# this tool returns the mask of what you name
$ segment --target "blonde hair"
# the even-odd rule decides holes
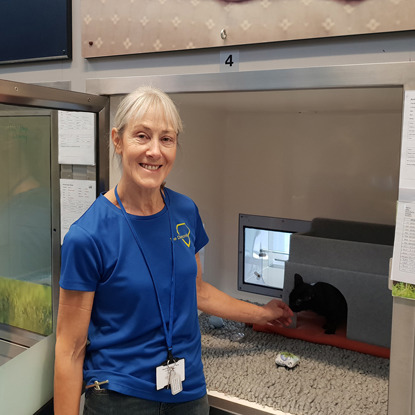
[[[114,120],[114,128],[116,128],[120,138],[122,137],[125,129],[132,117],[133,118],[138,119],[143,118],[150,108],[155,109],[160,112],[167,122],[172,126],[178,136],[183,129],[182,121],[175,105],[169,96],[161,90],[151,86],[142,86],[133,91],[124,98],[119,105]]]

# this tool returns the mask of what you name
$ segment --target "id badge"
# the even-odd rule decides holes
[[[159,390],[167,387],[171,388],[172,394],[176,394],[182,391],[182,383],[185,379],[185,359],[180,359],[168,365],[161,365],[156,368],[156,389]]]

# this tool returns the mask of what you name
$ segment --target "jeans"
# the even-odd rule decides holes
[[[209,415],[209,405],[207,395],[200,399],[181,403],[165,403],[141,399],[125,395],[109,390],[104,389],[100,390],[92,389],[85,394],[85,403],[83,415]]]

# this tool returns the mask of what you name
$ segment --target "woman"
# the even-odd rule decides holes
[[[247,323],[274,323],[289,324],[292,314],[288,306],[280,301],[274,300],[262,307],[234,299],[203,281],[198,251],[209,242],[197,208],[191,199],[163,186],[174,163],[182,124],[175,106],[165,93],[150,87],[142,87],[127,96],[120,105],[111,134],[115,151],[122,163],[122,176],[117,186],[99,197],[82,217],[74,223],[65,238],[62,250],[61,285],[57,332],[55,372],[55,414],[77,414],[84,381],[86,386],[84,414],[158,414],[161,409],[167,414],[209,414],[201,357],[201,344],[197,308],[210,314]]]

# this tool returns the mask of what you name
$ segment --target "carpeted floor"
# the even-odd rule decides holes
[[[387,415],[389,360],[331,346],[314,344],[301,340],[287,338],[277,334],[257,332],[243,324],[224,320],[225,324],[222,328],[213,328],[208,321],[208,316],[202,313],[199,318],[202,336],[202,354],[207,384],[210,389],[296,415]],[[292,370],[275,366],[275,357],[279,351],[288,351],[300,357],[300,364]]]

